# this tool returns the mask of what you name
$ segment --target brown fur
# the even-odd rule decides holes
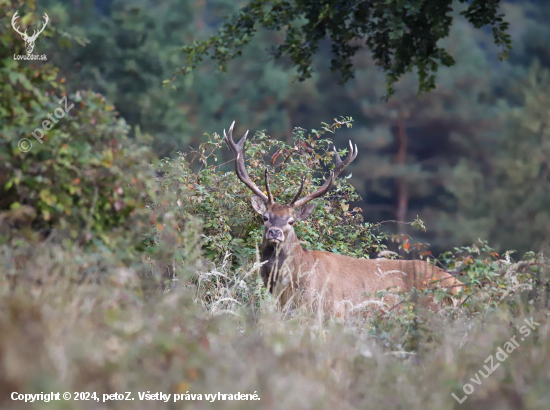
[[[287,221],[306,219],[313,208],[305,209],[308,205],[296,210],[291,206],[275,204],[265,206],[259,201],[253,199],[253,206],[258,212],[266,217],[262,254],[263,265],[260,273],[267,288],[278,297],[283,307],[289,304],[308,305],[315,310],[321,308],[332,315],[368,304],[373,304],[383,310],[397,303],[397,296],[389,294],[382,298],[374,298],[375,292],[389,290],[390,292],[407,291],[415,287],[419,289],[439,286],[451,288],[452,294],[457,294],[462,284],[448,273],[422,260],[359,259],[323,251],[309,251],[302,248],[292,226]],[[284,237],[283,242],[272,244],[268,238],[268,231],[272,228],[282,230]]]

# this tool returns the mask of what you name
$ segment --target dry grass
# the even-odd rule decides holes
[[[510,303],[495,310],[449,308],[439,313],[417,310],[412,321],[404,311],[379,319],[372,315],[361,315],[345,320],[326,320],[298,311],[282,316],[258,282],[257,265],[234,271],[228,258],[219,266],[201,266],[198,273],[179,271],[178,287],[160,286],[149,265],[142,263],[122,267],[114,254],[94,254],[50,244],[33,247],[2,248],[0,271],[0,409],[34,408],[207,409],[213,408],[244,409],[459,409],[550,409],[550,327],[547,296],[529,297],[531,290],[505,295]],[[485,364],[484,360],[518,332],[525,318],[532,316],[541,325],[514,350],[496,371],[481,383],[462,405],[450,393],[463,397],[462,386]],[[139,400],[138,393],[148,391],[174,394],[199,393],[257,393],[261,401],[181,401],[177,403]],[[11,400],[10,394],[50,392],[96,392],[100,401],[19,402]],[[103,393],[132,392],[133,401],[102,401]]]

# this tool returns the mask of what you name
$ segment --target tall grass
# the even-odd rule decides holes
[[[548,409],[550,405],[550,327],[548,317],[548,261],[537,260],[538,286],[520,290],[500,289],[501,302],[449,307],[435,313],[408,304],[386,316],[372,314],[356,315],[345,320],[319,318],[298,309],[283,315],[258,280],[258,262],[234,270],[228,257],[219,266],[202,264],[189,273],[176,265],[177,283],[166,287],[166,277],[145,260],[130,266],[121,266],[115,253],[89,252],[52,243],[2,248],[0,271],[0,408],[72,408],[191,409],[221,408],[310,409],[511,409]],[[22,403],[11,399],[12,392],[26,393],[55,392],[96,392],[99,400]],[[470,381],[483,366],[485,359],[516,334],[519,347],[479,386]],[[257,393],[261,401],[206,401],[205,393]],[[169,403],[139,400],[138,392],[172,393]],[[533,317],[540,325],[523,342],[518,338],[525,319]],[[131,392],[134,401],[103,401],[103,393]],[[173,394],[203,394],[203,400],[173,402]],[[471,383],[476,390],[460,405],[450,394],[463,398],[463,384]],[[507,277],[518,275],[524,267],[509,263]]]

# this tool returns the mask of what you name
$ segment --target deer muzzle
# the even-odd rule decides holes
[[[268,240],[272,243],[283,242],[284,240],[284,234],[282,230],[278,228],[274,227],[271,227],[267,232],[266,236]]]

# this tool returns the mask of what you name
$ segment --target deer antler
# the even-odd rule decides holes
[[[18,11],[16,11],[13,16],[12,19],[12,26],[15,31],[23,37],[27,36],[26,31],[26,29],[24,33],[23,33],[19,31],[19,28],[20,26],[17,27],[15,26],[16,20],[18,17]]]
[[[295,195],[291,201],[289,205],[293,207],[296,202],[300,197],[302,193],[305,181],[305,176],[302,177],[301,185],[298,191]]]
[[[329,177],[321,187],[316,191],[299,200],[298,199],[302,192],[305,179],[302,179],[302,183],[298,192],[294,197],[289,206],[296,208],[304,205],[314,199],[325,195],[332,187],[334,181],[338,176],[342,170],[346,168],[356,157],[358,152],[356,144],[355,149],[350,140],[349,142],[350,146],[350,152],[344,161],[342,161],[335,147],[334,151],[336,155],[336,162],[334,170],[331,173]]]
[[[265,182],[267,195],[269,203],[270,204],[274,203],[274,199],[272,194],[270,188],[268,180],[268,169],[266,166],[265,173]]]
[[[235,167],[238,178],[247,186],[251,189],[254,194],[262,199],[265,204],[273,204],[273,197],[270,190],[268,182],[268,172],[266,167],[265,176],[266,190],[269,196],[265,195],[255,184],[248,175],[244,160],[244,154],[245,152],[244,147],[246,140],[248,130],[240,141],[236,145],[233,139],[232,134],[235,121],[234,121],[229,129],[228,134],[224,131],[224,139],[230,148],[234,152],[236,159],[236,163]]]

